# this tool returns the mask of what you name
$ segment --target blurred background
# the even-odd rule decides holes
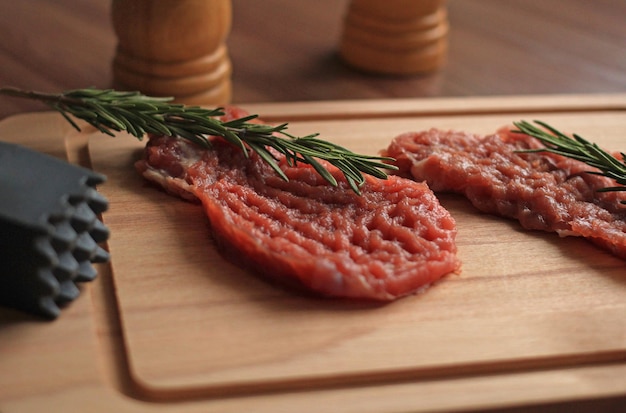
[[[440,71],[425,75],[395,77],[365,74],[346,66],[338,56],[337,49],[348,0],[233,0],[232,24],[227,43],[233,69],[232,103],[256,102],[394,98],[401,97],[451,97],[501,95],[602,93],[626,93],[626,0],[447,0],[450,26],[447,63]],[[93,86],[102,88],[111,87],[111,63],[115,52],[116,38],[111,25],[110,0],[30,0],[24,1],[0,0],[0,85],[51,92]],[[11,100],[0,97],[0,119],[15,113],[46,109],[34,102]]]

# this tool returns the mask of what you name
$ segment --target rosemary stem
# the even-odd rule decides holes
[[[338,185],[333,177],[317,159],[327,161],[339,168],[353,190],[359,194],[358,188],[364,181],[362,174],[368,174],[383,179],[388,176],[381,170],[397,170],[396,166],[388,163],[392,158],[356,154],[342,147],[316,138],[317,133],[299,138],[286,133],[287,123],[276,126],[249,122],[258,116],[252,115],[224,122],[218,119],[224,114],[221,108],[213,109],[170,103],[171,98],[159,98],[146,96],[138,92],[103,90],[93,88],[72,90],[57,94],[28,91],[10,87],[0,87],[0,94],[8,96],[40,101],[58,112],[77,129],[79,128],[72,118],[82,119],[103,133],[113,136],[115,132],[125,131],[141,140],[147,134],[161,134],[183,138],[203,146],[210,147],[210,136],[220,136],[241,149],[247,154],[249,150],[257,152],[283,179],[287,179],[276,161],[267,148],[274,148],[294,164],[298,162],[310,164],[332,185]]]

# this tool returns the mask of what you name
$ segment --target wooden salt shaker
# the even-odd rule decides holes
[[[113,65],[113,81],[116,88],[126,90],[138,90],[145,94],[153,96],[171,96],[178,102],[197,105],[221,105],[231,102],[231,64],[225,42],[231,26],[231,0],[112,0],[112,20],[118,43]]]
[[[339,53],[348,64],[364,71],[380,74],[401,75],[421,74],[435,71],[443,66],[447,57],[448,35],[449,27],[445,0],[352,0],[348,8],[343,27]]]

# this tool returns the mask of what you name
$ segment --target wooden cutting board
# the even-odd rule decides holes
[[[77,133],[63,123],[58,114],[25,114],[0,123],[0,139],[17,141],[91,167],[109,178],[99,190],[109,199],[110,209],[102,217],[112,232],[108,245],[113,261],[100,269],[100,277],[84,289],[83,296],[54,323],[42,324],[8,311],[0,314],[0,366],[6,362],[22,375],[0,372],[0,411],[37,409],[49,402],[76,407],[97,396],[103,398],[102,411],[140,411],[158,409],[181,411],[398,411],[487,408],[626,395],[626,264],[583,240],[525,231],[514,222],[478,213],[461,196],[441,195],[441,202],[457,220],[459,255],[463,263],[462,273],[448,276],[427,291],[384,306],[299,296],[239,269],[216,253],[201,207],[170,196],[146,183],[132,168],[143,144],[126,135],[112,139],[95,132]],[[593,140],[610,149],[624,149],[623,132],[626,128],[626,95],[608,95],[299,103],[243,105],[269,121],[289,121],[292,134],[321,133],[321,137],[360,152],[376,154],[398,133],[434,127],[489,133],[513,121],[540,119]],[[58,341],[51,359],[40,349],[51,334]],[[43,362],[47,373],[34,378],[25,372],[39,371]]]

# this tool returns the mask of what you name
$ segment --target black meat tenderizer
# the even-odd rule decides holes
[[[107,262],[109,258],[108,253],[98,245],[109,238],[109,230],[97,217],[108,208],[108,201],[96,191],[95,186],[105,181],[105,176],[18,145],[0,142],[0,304],[50,319],[55,319],[61,313],[61,306],[77,298],[80,294],[78,283],[92,281],[98,273],[91,263]]]

